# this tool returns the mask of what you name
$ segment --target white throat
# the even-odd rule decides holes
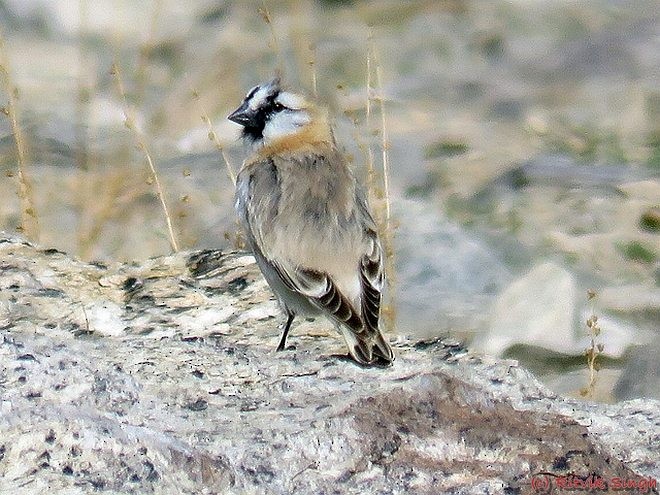
[[[272,115],[266,124],[263,130],[263,140],[265,144],[277,139],[295,134],[304,126],[311,122],[311,117],[307,111],[301,109],[299,110],[286,110]]]

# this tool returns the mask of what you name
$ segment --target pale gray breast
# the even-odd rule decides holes
[[[334,151],[329,156],[321,155],[304,156],[288,160],[275,161],[281,171],[282,204],[280,213],[288,218],[297,218],[305,223],[316,224],[316,228],[322,236],[335,225],[342,230],[358,228],[359,220],[356,216],[356,185],[355,180],[340,154]]]
[[[251,248],[259,247],[263,251],[268,246],[263,246],[264,235],[272,229],[274,219],[278,214],[281,195],[278,172],[273,160],[266,160],[262,162],[253,163],[243,168],[237,177],[235,201],[235,207],[247,236]]]
[[[259,247],[265,257],[276,260],[284,266],[293,269],[301,267],[329,274],[344,294],[352,301],[358,301],[360,294],[359,263],[368,248],[365,232],[370,219],[365,217],[355,180],[338,152],[334,157],[342,161],[332,163],[326,157],[315,155],[294,159],[278,157],[250,165],[240,174],[237,186],[237,208],[245,226],[252,238],[248,240],[252,248]]]

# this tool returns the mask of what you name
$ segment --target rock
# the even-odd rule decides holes
[[[397,310],[397,326],[399,333],[421,337],[436,336],[442,332],[457,331],[473,333],[484,331],[488,324],[488,315],[481,310],[491,306],[496,294],[512,278],[507,269],[487,245],[475,236],[471,236],[457,224],[438,215],[437,208],[431,204],[407,200],[400,200],[395,203],[395,215],[400,224],[395,233],[396,262],[395,303]]]
[[[618,189],[633,199],[641,201],[648,202],[652,204],[657,202],[660,195],[660,180],[650,179],[636,182],[629,182],[619,185]]]
[[[602,331],[597,338],[597,343],[603,344],[603,355],[620,359],[629,347],[650,342],[654,337],[654,331],[626,321],[608,312],[614,303],[612,292],[608,291],[605,306],[598,297],[593,308],[586,304],[586,295],[582,298],[585,304],[579,304],[580,299],[574,275],[554,263],[547,262],[536,266],[513,282],[496,298],[491,311],[489,330],[475,339],[474,348],[486,353],[502,356],[508,348],[518,345],[540,348],[564,355],[582,355],[591,343],[586,321],[595,310]]]
[[[577,295],[576,283],[572,274],[556,264],[548,262],[536,266],[531,270],[513,282],[499,294],[491,310],[491,322],[489,332],[479,337],[474,344],[475,348],[491,354],[500,355],[510,346],[516,344],[528,344],[550,349],[556,352],[571,354],[575,352],[578,345],[582,345],[574,333],[574,327],[577,317],[576,299]],[[585,350],[583,345],[578,352]]]
[[[634,397],[648,397],[660,400],[660,363],[658,357],[660,350],[660,336],[656,336],[655,340],[646,345],[634,348],[630,354],[630,358],[619,379],[614,390],[615,395],[618,400],[625,400]]]
[[[625,285],[606,287],[598,291],[598,302],[599,306],[607,310],[621,314],[631,315],[647,313],[653,315],[657,318],[660,312],[660,288],[654,286],[649,284],[631,284]]]
[[[323,319],[294,328],[289,342],[296,348],[276,354],[280,314],[250,255],[212,251],[180,253],[131,264],[86,264],[57,251],[38,248],[17,238],[0,237],[1,336],[0,345],[0,494],[62,493],[82,494],[94,491],[149,494],[344,493],[530,493],[532,479],[554,481],[546,474],[646,480],[660,477],[658,449],[660,442],[660,403],[648,399],[612,405],[590,404],[562,398],[548,391],[515,362],[476,357],[450,341],[394,342],[398,361],[389,369],[362,369],[346,359],[342,340],[317,331],[330,325]]]
[[[517,168],[510,171],[501,177],[500,181],[512,188],[517,188],[530,185],[549,185],[555,187],[560,185],[566,189],[577,188],[583,189],[600,188],[604,189],[615,188],[627,193],[636,195],[637,191],[657,191],[657,182],[651,181],[642,181],[632,184],[627,184],[631,177],[638,178],[644,177],[644,173],[635,170],[626,165],[611,165],[601,164],[597,166],[580,164],[569,156],[558,154],[556,155],[542,155],[526,161]]]

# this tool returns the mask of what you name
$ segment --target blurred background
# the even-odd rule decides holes
[[[172,251],[167,225],[147,156],[154,163],[179,249],[231,248],[237,243],[232,186],[225,160],[235,173],[246,153],[238,138],[238,127],[225,119],[249,89],[280,71],[287,86],[317,97],[331,109],[338,137],[359,176],[366,180],[369,163],[377,170],[370,191],[382,224],[384,212],[383,162],[387,161],[391,215],[387,237],[392,246],[394,270],[386,315],[396,334],[418,338],[457,337],[479,352],[517,359],[557,392],[591,400],[612,401],[645,396],[660,398],[660,261],[660,2],[647,0],[372,1],[270,0],[264,1],[0,0],[0,106],[0,228],[89,260],[138,260]]]

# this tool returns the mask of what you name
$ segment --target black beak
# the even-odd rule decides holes
[[[255,113],[249,106],[247,101],[244,101],[240,106],[227,117],[229,120],[245,127],[250,126],[254,124]]]

